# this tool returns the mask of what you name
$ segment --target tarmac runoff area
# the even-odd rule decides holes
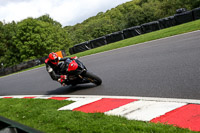
[[[131,97],[119,96],[97,96],[87,95],[89,96],[83,95],[22,95],[16,96],[0,96],[0,98],[21,98],[44,99],[67,100],[74,101],[74,103],[65,106],[58,109],[59,110],[66,110],[79,111],[87,113],[93,113],[98,112],[103,113],[107,115],[111,115],[120,116],[127,118],[128,120],[132,120],[147,121],[155,123],[161,123],[168,124],[176,126],[183,128],[187,128],[193,131],[200,131],[200,100],[184,99],[175,99],[163,98],[141,97],[137,97],[129,96]]]

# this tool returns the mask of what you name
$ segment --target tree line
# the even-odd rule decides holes
[[[22,62],[34,59],[40,58],[47,55],[52,51],[59,51],[63,49],[68,48],[71,44],[69,35],[66,32],[62,27],[60,23],[55,21],[47,15],[43,15],[43,16],[33,19],[35,18],[28,18],[21,21],[17,23],[13,21],[13,22],[5,24],[1,22],[0,23],[0,63],[3,63],[4,67],[11,66],[18,64]]]
[[[55,52],[61,50],[65,50],[67,54],[69,54],[68,49],[74,45],[100,37],[114,32],[123,30],[123,29],[139,25],[173,15],[176,13],[176,9],[183,8],[190,10],[196,8],[200,6],[200,0],[132,0],[132,1],[122,4],[105,12],[100,12],[95,16],[89,18],[82,22],[72,26],[67,26],[63,27],[60,23],[52,19],[48,14],[35,18],[30,17],[19,22],[13,21],[9,23],[5,23],[0,21],[0,63],[4,65],[4,67],[12,66],[28,60],[35,59],[48,55],[51,51]]]

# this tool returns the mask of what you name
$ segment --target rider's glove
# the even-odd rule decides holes
[[[61,75],[60,78],[63,79],[67,79],[67,75]]]
[[[64,86],[65,85],[64,81],[67,79],[67,75],[61,75],[59,79],[58,78],[58,82],[59,82]]]

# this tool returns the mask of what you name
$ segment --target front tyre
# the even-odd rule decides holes
[[[92,73],[87,71],[85,74],[85,78],[86,76],[88,80],[93,83],[97,85],[97,86],[102,84],[102,80],[97,76]]]

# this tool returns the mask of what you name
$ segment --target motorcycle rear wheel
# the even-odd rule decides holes
[[[94,74],[90,72],[87,71],[85,74],[85,78],[86,76],[88,80],[93,83],[97,85],[97,86],[102,84],[102,82],[101,78],[100,78]]]

